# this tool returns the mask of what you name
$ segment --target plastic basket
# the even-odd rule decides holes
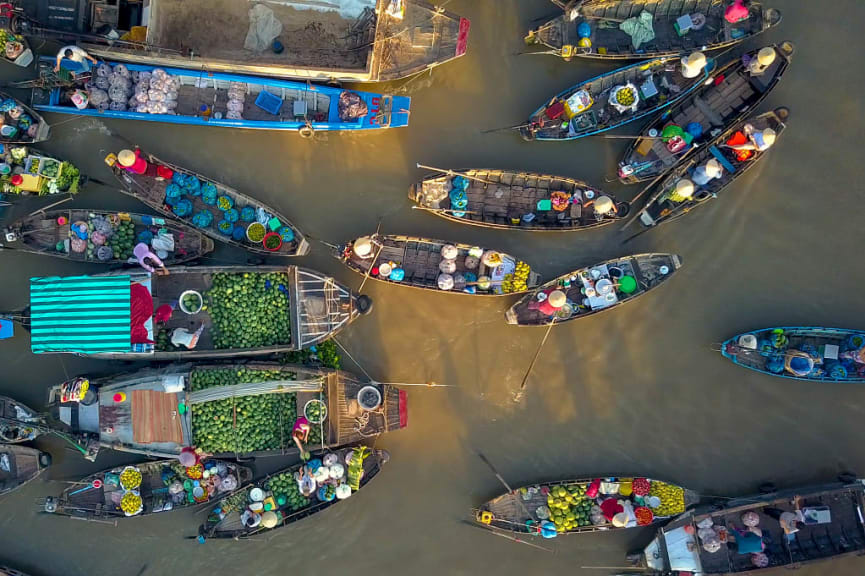
[[[255,105],[273,115],[279,115],[283,102],[282,98],[270,93],[265,90],[262,90],[257,97],[255,101]]]
[[[304,415],[311,424],[319,424],[323,422],[327,417],[328,413],[326,404],[320,400],[315,398],[306,402],[304,406],[303,413]],[[308,413],[309,411],[309,407],[315,404],[320,405],[321,410],[320,415],[318,419],[311,418]]]
[[[202,310],[203,304],[203,299],[202,295],[198,292],[194,290],[187,290],[180,294],[179,302],[179,306],[182,311],[188,315],[192,315],[196,314]],[[184,301],[186,296],[190,296],[191,295],[198,296],[199,302],[197,309],[189,309],[186,305]]]

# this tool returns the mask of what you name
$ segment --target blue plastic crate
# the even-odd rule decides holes
[[[275,95],[264,90],[262,90],[257,97],[255,101],[255,105],[273,115],[279,115],[283,103],[283,99]]]

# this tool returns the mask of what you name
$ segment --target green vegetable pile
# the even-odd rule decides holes
[[[183,306],[188,310],[193,311],[198,310],[201,306],[202,302],[200,297],[193,293],[191,293],[184,296],[182,300]]]
[[[272,394],[223,399],[195,405],[192,411],[192,427],[194,443],[205,452],[218,453],[236,452],[241,453],[269,450],[276,450],[293,445],[290,434],[297,415],[296,397],[294,393],[276,393]],[[293,380],[296,374],[288,370],[208,369],[196,369],[191,373],[190,386],[192,392],[212,387],[280,380]]]
[[[107,245],[112,248],[115,259],[126,260],[133,256],[133,249],[136,242],[135,226],[133,222],[129,221],[124,221],[117,224],[112,235],[107,241]]]
[[[57,177],[60,169],[60,163],[53,159],[45,158],[42,164],[40,172],[41,175],[47,178],[52,178],[52,179]]]
[[[279,503],[283,497],[285,500],[285,505],[292,513],[304,508],[310,504],[311,500],[305,497],[300,493],[298,485],[291,472],[281,473],[270,478],[265,487],[273,493]]]
[[[218,273],[213,276],[212,287],[206,294],[209,312],[213,321],[213,340],[215,348],[249,348],[291,344],[289,312],[289,303],[287,294],[288,278],[285,273]]]
[[[63,162],[60,175],[56,180],[56,185],[59,191],[72,193],[73,194],[78,192],[78,188],[80,181],[80,172],[75,166],[68,162]]]

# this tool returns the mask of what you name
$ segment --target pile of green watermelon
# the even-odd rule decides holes
[[[283,273],[248,273],[214,273],[211,288],[205,295],[213,327],[213,340],[215,348],[252,348],[291,344],[288,287],[288,276]]]
[[[298,485],[291,472],[287,472],[271,477],[265,487],[273,493],[281,507],[286,507],[292,512],[302,509],[309,505],[311,501],[300,493]]]
[[[195,405],[192,411],[192,424],[193,438],[196,446],[207,452],[217,454],[231,452],[242,453],[289,448],[293,445],[290,434],[297,415],[296,397],[294,393],[278,393],[217,400]],[[193,370],[190,379],[190,387],[192,392],[216,386],[229,386],[238,384],[295,379],[295,373],[288,370],[265,370],[208,368]]]

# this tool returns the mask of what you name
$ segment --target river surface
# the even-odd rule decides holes
[[[783,23],[758,42],[792,40],[797,45],[793,65],[762,108],[790,107],[789,127],[765,161],[735,183],[726,196],[686,218],[625,244],[615,225],[599,231],[545,235],[475,229],[411,209],[406,188],[423,174],[415,162],[445,167],[499,167],[569,175],[602,185],[629,141],[591,137],[571,143],[525,143],[512,131],[483,134],[481,130],[518,124],[543,101],[564,88],[614,66],[523,54],[522,35],[534,20],[554,12],[547,0],[454,0],[446,7],[473,20],[468,55],[421,77],[389,86],[413,96],[411,126],[378,134],[329,135],[311,143],[291,134],[51,117],[53,137],[45,148],[78,164],[95,179],[110,181],[101,152],[121,148],[125,138],[164,158],[221,180],[279,208],[311,237],[337,243],[377,229],[498,247],[530,262],[547,278],[611,257],[647,251],[677,252],[685,267],[662,288],[622,308],[553,329],[519,406],[512,401],[545,330],[507,326],[502,316],[511,299],[473,299],[368,282],[363,290],[375,300],[374,312],[352,324],[338,339],[371,375],[382,382],[438,382],[449,388],[410,388],[409,428],[378,440],[393,457],[379,478],[349,503],[254,542],[210,541],[203,546],[190,539],[204,515],[180,512],[125,521],[114,527],[37,514],[36,498],[63,490],[61,482],[135,459],[104,450],[93,465],[50,439],[36,443],[53,454],[55,463],[44,478],[0,500],[0,560],[39,576],[215,574],[455,574],[607,574],[612,571],[580,567],[621,566],[626,552],[650,540],[650,531],[591,534],[545,542],[549,553],[490,535],[463,523],[473,508],[504,489],[475,453],[483,452],[511,485],[608,473],[628,473],[665,478],[707,494],[746,494],[768,480],[784,487],[831,480],[842,470],[865,474],[865,386],[821,385],[767,377],[735,366],[713,351],[719,341],[742,331],[773,325],[865,326],[865,272],[861,266],[863,181],[862,32],[865,4],[856,0],[821,2],[766,0],[784,12]],[[36,407],[44,404],[48,387],[70,375],[127,370],[133,366],[62,356],[33,357],[24,334],[0,346],[0,391]],[[56,259],[3,253],[0,310],[26,305],[30,276],[98,271]],[[135,201],[109,188],[91,184],[75,201],[75,206],[145,211]],[[312,253],[296,262],[328,272],[357,288],[361,281],[315,241]],[[802,568],[801,575],[863,573],[863,559],[852,559]],[[210,262],[245,262],[243,253],[222,247]],[[640,190],[614,183],[607,190],[628,200]],[[258,461],[259,473],[276,469],[287,462]],[[637,125],[618,131],[634,135]]]

